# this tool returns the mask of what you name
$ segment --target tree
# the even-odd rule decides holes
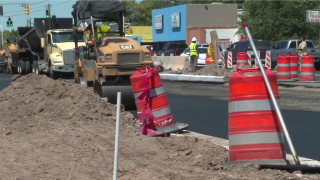
[[[19,36],[17,30],[12,29],[11,31],[5,30],[3,32],[3,37],[4,43],[8,37],[18,37]],[[0,46],[2,46],[3,43],[1,42]],[[0,40],[1,40],[2,36],[1,38],[2,34],[1,33]],[[4,48],[2,47],[1,47],[0,50]]]
[[[242,22],[247,22],[250,29],[251,34],[254,39],[264,39],[276,41],[279,40],[297,38],[304,36],[308,39],[317,39],[320,25],[315,23],[305,23],[305,14],[306,10],[313,9],[320,6],[320,1],[308,1],[306,0],[294,1],[294,6],[292,1],[257,0],[258,1],[245,1],[243,10],[244,10],[243,14],[239,16]],[[245,35],[245,32],[242,26],[241,22],[238,22],[238,28],[237,35]]]

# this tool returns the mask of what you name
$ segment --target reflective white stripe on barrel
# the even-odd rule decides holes
[[[314,64],[301,64],[301,67],[314,67]]]
[[[288,72],[276,72],[277,75],[290,75],[292,73]]]
[[[314,75],[314,72],[300,72],[300,75]]]
[[[284,137],[283,133],[279,132],[267,132],[265,133],[251,133],[239,134],[235,134],[229,135],[229,146],[238,145],[258,144],[275,143],[284,143]]]
[[[150,97],[154,97],[161,94],[165,93],[163,86],[156,88],[151,90],[150,93]],[[134,96],[136,100],[138,96],[142,94],[142,92],[138,93],[134,93]]]
[[[291,74],[298,74],[298,71],[291,71]]]
[[[245,60],[237,60],[237,62],[243,63],[247,63],[249,61]]]
[[[267,99],[263,100],[251,100],[237,101],[229,102],[228,105],[229,113],[239,112],[250,111],[262,111],[275,110],[275,109],[271,100]],[[278,104],[279,106],[279,100],[276,100]]]
[[[279,64],[276,66],[281,67],[289,67],[291,65],[289,64]]]
[[[298,63],[290,63],[291,66],[298,66]]]
[[[154,117],[157,118],[167,115],[171,113],[171,110],[169,106],[166,107],[155,111],[152,111]],[[141,111],[138,111],[137,114],[140,115],[141,113]]]

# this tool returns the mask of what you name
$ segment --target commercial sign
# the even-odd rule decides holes
[[[171,27],[174,28],[179,28],[180,26],[180,12],[176,12],[178,13],[172,13],[171,16]]]
[[[320,10],[307,10],[306,13],[306,22],[320,22]]]
[[[156,29],[162,29],[163,27],[162,28],[163,22],[163,15],[156,15],[155,18],[155,22],[154,20],[155,24],[154,26],[155,28]]]

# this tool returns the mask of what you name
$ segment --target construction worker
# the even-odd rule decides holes
[[[94,26],[94,32],[96,33],[96,37],[95,42],[97,43],[100,37],[104,35],[107,35],[107,32],[111,32],[111,30],[108,26],[98,25],[99,26]],[[94,46],[92,30],[92,24],[89,24],[85,29],[86,34],[87,32],[87,42],[91,47]]]
[[[302,55],[306,55],[307,53],[307,44],[305,40],[305,37],[301,37],[300,39],[301,43],[299,45],[296,49],[298,54],[299,59],[298,60],[299,70],[300,72],[301,64],[301,57]]]
[[[189,53],[190,59],[190,66],[192,71],[195,72],[196,70],[198,58],[198,50],[196,44],[197,39],[194,36],[191,41],[192,41],[190,45],[189,44],[190,55]]]

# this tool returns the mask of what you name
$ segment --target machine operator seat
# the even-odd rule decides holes
[[[102,35],[104,36],[100,36],[98,42],[97,41],[97,46],[101,46],[103,38],[108,37],[110,37],[110,35]]]

